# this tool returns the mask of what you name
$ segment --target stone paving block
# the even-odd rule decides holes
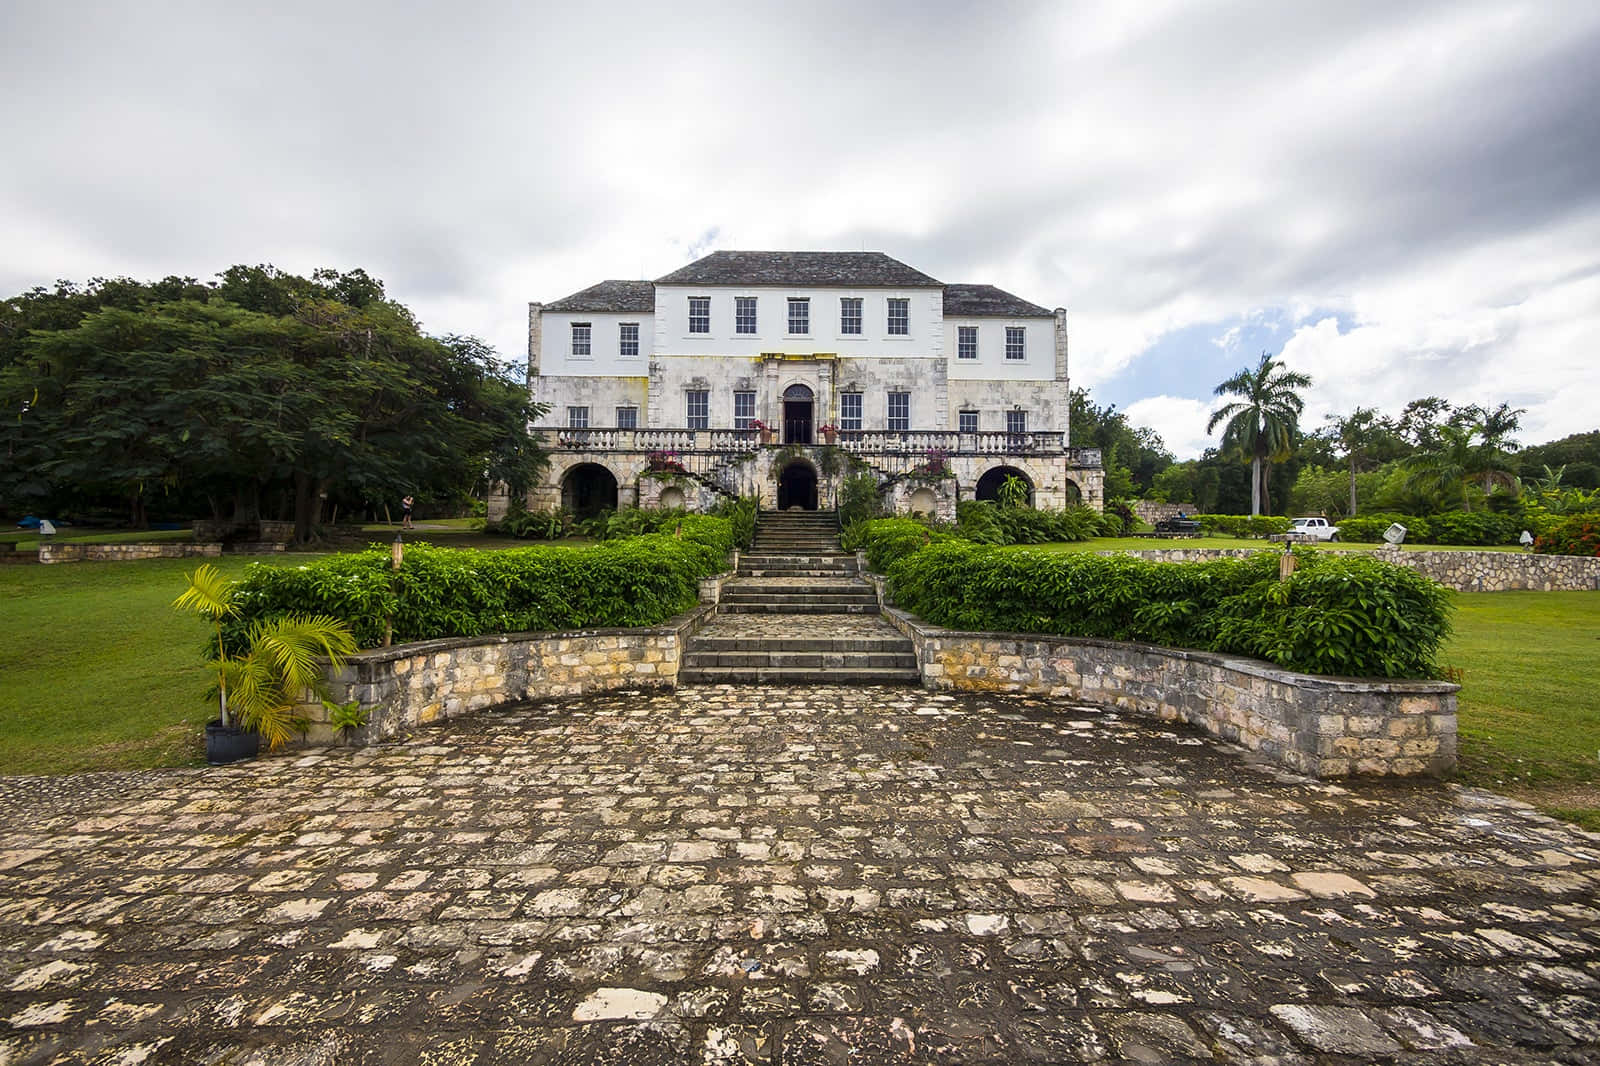
[[[219,768],[0,780],[0,1062],[726,1063],[1215,1061],[1219,1062],[1600,1063],[1600,840],[1494,796],[1438,784],[1321,783],[1249,760],[1187,729],[1039,697],[963,696],[906,689],[716,687],[589,697],[457,719],[401,742]]]

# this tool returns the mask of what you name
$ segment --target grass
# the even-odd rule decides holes
[[[1600,698],[1595,695],[1595,675],[1600,663],[1600,594],[1592,592],[1505,592],[1497,593],[1458,593],[1455,632],[1444,653],[1443,663],[1460,671],[1459,720],[1461,750],[1458,780],[1517,795],[1550,812],[1600,832]]]
[[[207,683],[200,657],[207,627],[199,618],[178,613],[169,606],[184,586],[184,573],[205,561],[214,562],[230,575],[239,575],[250,560],[231,556],[213,560],[156,560],[133,563],[88,563],[0,568],[0,693],[0,764],[7,773],[50,773],[192,764],[202,760],[201,726],[216,713],[201,697]]]

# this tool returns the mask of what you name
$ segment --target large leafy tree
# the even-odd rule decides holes
[[[180,278],[145,286],[123,281],[28,294],[0,307],[0,399],[8,416],[3,439],[12,461],[0,484],[7,498],[67,501],[114,498],[125,502],[136,524],[155,485],[211,498],[213,512],[248,522],[275,500],[280,517],[293,516],[300,539],[308,537],[330,497],[368,501],[406,494],[443,498],[462,495],[492,477],[524,489],[544,459],[528,428],[537,411],[523,382],[479,340],[426,337],[406,308],[385,298],[381,284],[361,271],[295,276],[264,267],[232,267],[211,287]]]
[[[1358,406],[1347,416],[1328,416],[1330,434],[1345,456],[1349,480],[1349,504],[1347,514],[1353,516],[1358,513],[1357,476],[1359,466],[1367,460],[1370,448],[1391,431],[1388,423],[1376,409]]]
[[[1212,413],[1206,430],[1213,433],[1219,424],[1224,426],[1222,440],[1223,450],[1233,450],[1251,457],[1251,515],[1259,515],[1262,510],[1266,471],[1270,463],[1287,458],[1292,452],[1304,403],[1296,390],[1311,387],[1309,375],[1289,370],[1264,351],[1256,368],[1246,367],[1216,387],[1215,395],[1240,397]]]

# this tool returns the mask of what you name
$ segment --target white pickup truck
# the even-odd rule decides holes
[[[1323,517],[1302,517],[1293,519],[1289,535],[1295,539],[1325,541],[1339,541],[1338,528]]]

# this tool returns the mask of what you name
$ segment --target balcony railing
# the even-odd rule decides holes
[[[991,432],[855,430],[837,432],[834,443],[853,454],[920,456],[934,449],[952,455],[1038,456],[1063,457],[1069,465],[1094,468],[1101,466],[1101,449],[1066,447],[1061,431],[1020,433]],[[762,444],[760,431],[748,429],[706,429],[556,428],[541,431],[553,435],[556,448],[568,450],[619,451],[727,454],[752,451]]]

